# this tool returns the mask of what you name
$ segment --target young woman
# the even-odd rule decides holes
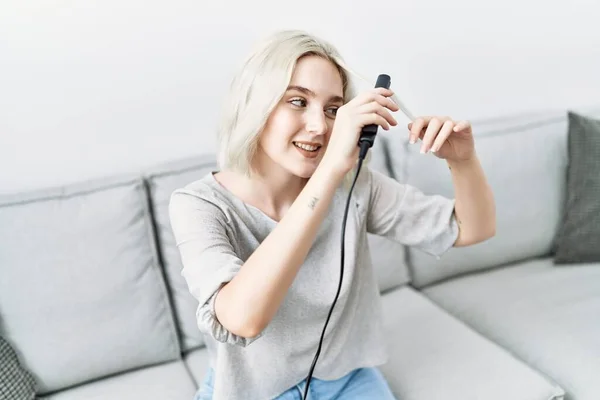
[[[359,152],[357,144],[362,127],[373,123],[387,130],[398,124],[392,114],[399,110],[393,91],[381,88],[354,95],[350,72],[334,47],[325,41],[300,31],[280,31],[258,44],[233,81],[219,134],[219,169],[173,192],[169,208],[171,223],[184,266],[182,271],[192,295],[199,301],[197,316],[199,329],[205,333],[211,363],[196,399],[236,400],[301,399],[314,356],[339,283],[341,225],[347,199],[349,178],[353,180]],[[427,195],[368,168],[368,155],[352,193],[345,234],[344,276],[338,299],[324,337],[323,346],[309,386],[309,399],[395,399],[378,367],[387,361],[379,293],[367,245],[367,231],[439,256],[452,246],[472,245],[492,237],[495,231],[495,209],[493,197],[476,155],[470,123],[441,117],[422,117],[410,123],[406,132],[412,143],[420,143],[422,152],[432,152],[451,167],[456,199]]]

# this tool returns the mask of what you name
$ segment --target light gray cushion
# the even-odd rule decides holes
[[[170,363],[149,367],[107,378],[40,398],[40,400],[193,400],[197,387],[184,363],[180,360]]]
[[[196,349],[186,354],[184,360],[187,366],[190,371],[193,378],[198,386],[199,387],[204,381],[210,365],[209,362],[209,354],[207,348],[203,348],[199,349]]]
[[[533,367],[550,377],[566,390],[569,400],[585,400],[600,399],[600,382],[599,378],[600,364],[600,263],[595,268],[584,264],[567,268],[555,268],[551,257],[540,259],[456,279],[424,289],[425,294],[453,314]]]
[[[567,122],[565,113],[513,118],[502,123],[497,121],[484,121],[473,125],[476,149],[478,156],[495,197],[497,228],[495,237],[482,243],[468,247],[452,248],[439,260],[427,254],[414,249],[409,249],[409,266],[415,287],[422,287],[461,274],[497,266],[523,259],[550,254],[556,231],[559,225],[564,202],[567,155],[566,141],[567,135]],[[430,154],[419,154],[420,144],[409,145],[406,141],[396,142],[395,146],[402,146],[406,149],[403,158],[405,165],[399,165],[400,160],[396,160],[396,168],[406,168],[406,182],[415,186],[429,194],[439,194],[449,197],[454,197],[452,178],[446,162]]]
[[[9,343],[0,335],[0,399],[10,399],[33,400],[36,395],[35,381],[31,373],[24,368],[20,363],[18,355]]]
[[[593,119],[570,111],[568,115],[569,127],[568,143],[569,155],[569,163],[567,177],[567,198],[564,210],[564,217],[557,236],[555,256],[555,263],[560,265],[589,262],[600,262],[600,119]]]
[[[183,351],[185,352],[204,345],[203,337],[197,326],[196,317],[196,311],[198,303],[189,292],[187,285],[181,274],[182,264],[179,252],[177,248],[170,223],[168,212],[168,206],[171,194],[174,190],[200,178],[216,167],[216,158],[212,155],[202,155],[196,158],[183,159],[170,163],[159,165],[146,173],[158,240],[160,252],[175,311],[176,318]]]
[[[383,296],[385,322],[390,349],[390,361],[381,368],[397,398],[401,400],[468,399],[503,400],[545,400],[561,398],[564,392],[560,387],[547,379],[500,347],[477,333],[441,309],[420,293],[405,285]]]
[[[180,352],[165,285],[157,259],[146,190],[140,177],[120,177],[93,181],[65,187],[0,198],[0,323],[0,333],[12,342],[21,355],[24,366],[31,371],[38,382],[40,393],[58,390],[108,375],[177,358]]]

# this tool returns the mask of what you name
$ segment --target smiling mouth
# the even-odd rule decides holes
[[[309,145],[301,143],[295,142],[291,142],[295,145],[294,146],[305,151],[312,152],[316,152],[323,146],[319,145]]]

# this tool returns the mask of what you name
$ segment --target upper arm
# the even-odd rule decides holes
[[[190,192],[179,190],[172,194],[169,205],[169,214],[171,226],[183,266],[182,273],[190,292],[199,303],[197,313],[198,325],[201,330],[210,334],[218,340],[234,344],[247,345],[251,340],[234,334],[223,327],[217,319],[214,304],[216,296],[222,286],[232,280],[239,271],[244,262],[236,254],[227,230],[227,220],[222,210],[214,204]]]
[[[186,280],[191,294],[202,304],[206,302],[222,283],[232,279],[242,266],[242,261],[236,254],[226,232],[225,218],[221,211],[213,204],[191,194],[176,190],[171,197],[169,205],[169,214],[172,231],[175,239],[175,243],[179,251],[183,267],[182,274]]]

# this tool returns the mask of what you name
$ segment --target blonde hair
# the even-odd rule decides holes
[[[218,129],[218,168],[237,171],[249,177],[252,173],[252,161],[258,147],[258,139],[271,113],[280,101],[288,86],[297,62],[303,56],[316,55],[332,62],[338,69],[342,78],[344,104],[357,95],[350,76],[354,76],[372,85],[376,80],[369,81],[348,68],[337,49],[328,42],[306,32],[297,30],[283,30],[265,38],[256,44],[252,52],[243,62],[241,68],[232,80]],[[348,188],[356,172],[350,171],[344,179],[344,186]],[[371,156],[370,150],[364,160],[363,166],[369,163]],[[397,104],[398,100],[392,97]]]

